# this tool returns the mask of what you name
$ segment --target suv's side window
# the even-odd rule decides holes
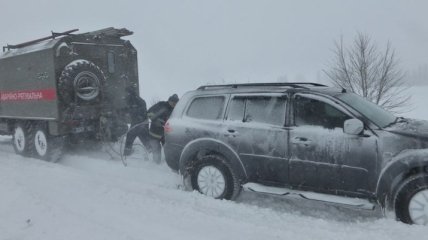
[[[274,125],[283,126],[285,122],[286,104],[286,98],[277,96],[255,96],[243,97],[239,96],[232,99],[229,110],[228,120],[236,120],[244,122],[252,122],[265,123]]]
[[[307,98],[300,96],[296,96],[294,102],[294,109],[295,123],[297,126],[310,125],[320,126],[331,129],[338,128],[343,128],[344,121],[351,118],[346,114],[340,111],[334,107],[324,102],[314,99]]]
[[[244,117],[245,109],[245,98],[240,97],[236,97],[231,101],[229,109],[228,120],[237,121],[243,121]]]
[[[190,105],[188,110],[187,111],[187,116],[194,118],[203,119],[213,120],[222,118],[222,116],[224,105],[225,98],[222,96],[214,96],[212,97],[203,97],[195,98]]]

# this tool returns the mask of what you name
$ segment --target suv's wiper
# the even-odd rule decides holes
[[[408,122],[408,120],[406,118],[402,117],[398,117],[397,120],[398,118],[397,122]]]
[[[392,122],[385,126],[384,128],[387,128],[397,123],[402,122],[406,122],[407,120],[403,117],[396,117],[396,119]]]

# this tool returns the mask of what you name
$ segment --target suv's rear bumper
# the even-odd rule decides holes
[[[179,169],[179,162],[181,154],[183,150],[183,147],[179,145],[167,142],[164,146],[164,150],[165,158],[167,165],[172,169],[176,171],[180,170]]]

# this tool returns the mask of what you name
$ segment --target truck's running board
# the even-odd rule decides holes
[[[255,192],[275,195],[280,196],[294,197],[301,198],[329,203],[337,204],[342,205],[348,207],[361,209],[368,210],[374,210],[375,205],[367,200],[358,198],[352,198],[318,193],[301,191],[285,188],[266,186],[261,184],[255,183],[248,183],[243,185],[244,190]]]

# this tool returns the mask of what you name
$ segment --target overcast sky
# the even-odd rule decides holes
[[[200,0],[166,1],[122,0],[118,1],[62,0],[6,0],[0,0],[0,41],[1,45],[18,43],[47,35],[53,30],[59,32],[77,28],[84,32],[112,26],[118,28],[125,27],[136,33],[129,38],[137,49],[139,54],[139,67],[142,96],[150,102],[156,96],[163,99],[175,92],[181,95],[186,91],[206,83],[260,82],[277,81],[278,77],[286,75],[289,80],[304,81],[317,81],[331,56],[332,43],[343,35],[346,41],[350,41],[357,31],[367,33],[382,47],[389,39],[395,49],[404,69],[411,71],[428,63],[428,0],[401,0],[358,0],[354,1],[340,0],[250,1],[216,0],[206,1]]]

